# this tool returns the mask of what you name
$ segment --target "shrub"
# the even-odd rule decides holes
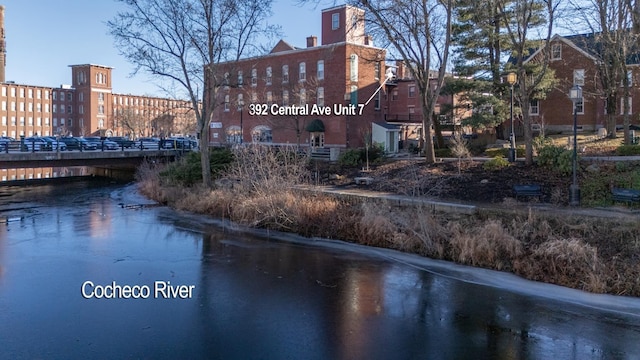
[[[342,153],[339,158],[338,163],[342,166],[357,166],[359,165],[361,160],[360,157],[360,153],[359,149],[348,149]]]
[[[627,156],[640,155],[640,146],[636,145],[621,145],[623,146],[619,146],[616,150],[616,155],[623,156]]]
[[[378,161],[383,158],[384,154],[384,150],[382,146],[378,144],[370,146],[368,150],[365,148],[352,149],[348,149],[341,154],[337,162],[342,166],[358,166],[367,162],[367,151],[368,155],[369,163],[374,163]]]
[[[453,155],[451,149],[447,148],[444,148],[440,149],[435,149],[435,156],[438,157],[452,157]]]
[[[483,169],[492,171],[497,170],[499,170],[509,166],[511,164],[502,156],[496,156],[490,160],[486,161],[483,166]]]
[[[562,147],[550,145],[544,146],[538,151],[537,164],[547,167],[556,172],[566,175],[572,173],[573,156],[573,152]]]
[[[510,148],[489,148],[491,149],[486,149],[484,152],[486,156],[493,157],[501,156],[507,158],[509,155]],[[520,147],[516,147],[516,156],[521,158],[525,156],[525,148]]]
[[[160,177],[164,183],[172,185],[191,186],[202,181],[201,155],[199,151],[190,152],[181,159],[169,165],[165,170],[160,173]],[[233,155],[229,149],[218,148],[210,150],[210,162],[212,177],[216,178],[229,167],[233,160]]]

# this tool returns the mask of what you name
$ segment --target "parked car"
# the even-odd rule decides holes
[[[142,150],[146,149],[159,150],[160,148],[160,140],[159,138],[151,137],[145,137],[143,138],[139,138],[135,141],[136,147]]]
[[[95,137],[85,137],[86,140],[97,144],[97,148],[101,150],[117,150],[121,147],[116,142],[109,140],[105,138]]]
[[[124,137],[117,136],[113,137],[108,137],[105,139],[115,142],[121,147],[128,148],[126,149],[131,148],[135,146],[135,141],[128,139],[130,138]]]
[[[21,142],[22,151],[28,151],[30,152],[35,151],[51,151],[51,144],[47,142],[44,138],[38,137],[28,137],[23,139]]]
[[[77,137],[64,137],[59,140],[66,144],[68,150],[94,150],[98,149],[98,145],[83,138]]]
[[[186,138],[177,137],[175,138],[168,138],[162,140],[161,149],[182,149],[189,150],[193,149],[197,147],[197,143],[193,140]]]
[[[66,151],[68,146],[64,143],[59,141],[56,137],[52,136],[43,136],[42,138],[46,140],[50,145],[51,150],[55,151],[59,150],[60,151]]]

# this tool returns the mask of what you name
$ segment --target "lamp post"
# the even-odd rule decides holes
[[[238,108],[240,112],[240,128],[241,132],[240,137],[240,144],[243,144],[243,134],[244,136],[243,129],[243,110],[244,102],[241,98],[238,103]]]
[[[516,148],[516,144],[514,128],[513,106],[514,104],[514,85],[517,81],[517,74],[513,72],[507,73],[507,82],[510,86],[510,141],[509,162],[515,162],[517,157]]]
[[[578,102],[582,101],[582,88],[578,85],[574,85],[570,90],[569,94],[569,98],[572,100],[574,109],[573,130],[573,147],[572,170],[572,184],[570,187],[570,195],[569,202],[570,206],[580,206],[580,191],[579,186],[577,182],[577,122]]]

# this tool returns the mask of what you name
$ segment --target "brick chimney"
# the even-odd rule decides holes
[[[317,37],[315,36],[310,36],[308,37],[307,38],[307,46],[308,48],[317,46]]]

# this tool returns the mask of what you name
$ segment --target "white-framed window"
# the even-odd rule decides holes
[[[284,83],[288,83],[289,81],[289,66],[287,65],[283,65],[282,68],[282,82]]]
[[[381,93],[382,92],[378,91],[374,99],[374,109],[376,110],[380,110],[381,106]]]
[[[230,105],[230,97],[229,95],[225,95],[224,100],[224,111],[227,112],[229,111]]]
[[[28,98],[33,98],[33,89],[28,89],[27,95],[28,93]]]
[[[41,103],[37,103],[36,106],[36,110],[37,112],[41,112],[42,110],[42,105]]]
[[[573,72],[573,84],[576,85],[584,86],[585,82],[585,70],[583,69],[575,69]]]
[[[583,96],[580,100],[576,101],[574,111],[578,114],[584,114],[584,98]]]
[[[332,30],[337,30],[339,27],[339,13],[333,13],[331,17]]]
[[[71,114],[73,112],[72,107],[71,105],[67,105],[67,112]]]
[[[272,131],[270,127],[263,125],[259,125],[261,126],[256,126],[252,131],[251,133],[253,142],[270,143],[272,142]]]
[[[353,83],[358,81],[358,56],[355,54],[351,54],[350,59],[350,79]]]
[[[19,94],[21,98],[24,98],[25,96],[25,90],[24,88],[20,88],[19,90]]]
[[[36,97],[37,99],[41,99],[42,93],[42,92],[39,88],[36,92]]]
[[[72,101],[73,97],[73,95],[70,91],[68,94],[67,92],[67,101]]]
[[[42,125],[42,121],[41,117],[37,117],[36,120],[36,126],[40,126]]]
[[[558,60],[562,59],[562,44],[558,43],[555,43],[551,45],[551,60]]]
[[[408,88],[408,97],[410,98],[414,98],[415,96],[415,92],[416,88],[415,85],[410,85]]]
[[[25,120],[24,116],[21,116],[19,119],[19,124],[20,126],[24,126],[25,124]]]
[[[24,102],[20,102],[19,105],[19,107],[20,111],[24,112],[25,110],[25,106]]]
[[[28,125],[31,126],[33,125],[33,117],[29,116],[31,117],[28,117],[27,122]]]
[[[627,112],[630,114],[632,114],[632,100],[631,96],[626,98],[627,102],[629,111]],[[624,115],[625,110],[624,107],[624,97],[622,97],[620,103],[620,115]]]
[[[272,105],[273,101],[273,98],[272,91],[267,91],[266,94],[266,102],[269,106]]]
[[[318,87],[317,90],[317,98],[316,102],[318,106],[324,106],[324,87]]]
[[[7,96],[7,88],[3,86],[1,92],[2,96],[5,97]]]
[[[16,104],[13,100],[11,103],[11,111],[16,111]]]
[[[272,69],[270,66],[266,68],[266,85],[271,85],[272,83]]]
[[[98,105],[98,114],[102,114],[100,115],[104,114],[104,105]],[[62,107],[61,107],[62,109],[64,108]]]
[[[29,112],[33,112],[33,103],[28,103],[28,110]]]
[[[306,64],[305,62],[301,62],[300,64],[299,62],[299,81],[306,81]]]
[[[45,90],[44,94],[44,98],[47,100],[48,100],[50,96],[49,94],[50,94],[48,90]]]
[[[244,104],[244,100],[242,92],[237,95],[237,111],[242,111],[242,108]]]
[[[539,101],[537,100],[531,100],[530,103],[529,110],[529,114],[532,115],[539,115]]]
[[[378,81],[380,80],[381,70],[381,63],[378,61],[374,63],[374,80]]]
[[[243,77],[243,71],[241,70],[240,69],[237,73],[237,82],[239,86],[242,86],[244,82]]]
[[[251,85],[253,86],[257,86],[257,69],[253,68],[251,71]]]
[[[16,118],[17,117],[13,116],[11,118],[11,125],[14,126],[16,125]]]
[[[12,87],[11,89],[10,87],[10,91],[11,97],[16,97],[16,89]]]
[[[49,104],[45,104],[45,113],[49,113],[50,107],[49,109]]]
[[[2,111],[6,111],[7,109],[7,103],[6,101],[2,101],[2,103],[1,107]]]
[[[4,126],[8,125],[7,124],[7,118],[6,116],[2,116],[2,123],[0,123]]]
[[[283,90],[282,93],[282,105],[284,106],[288,106],[289,104],[289,94],[288,90]]]
[[[317,79],[319,80],[323,80],[324,78],[324,60],[318,60],[317,65]]]

